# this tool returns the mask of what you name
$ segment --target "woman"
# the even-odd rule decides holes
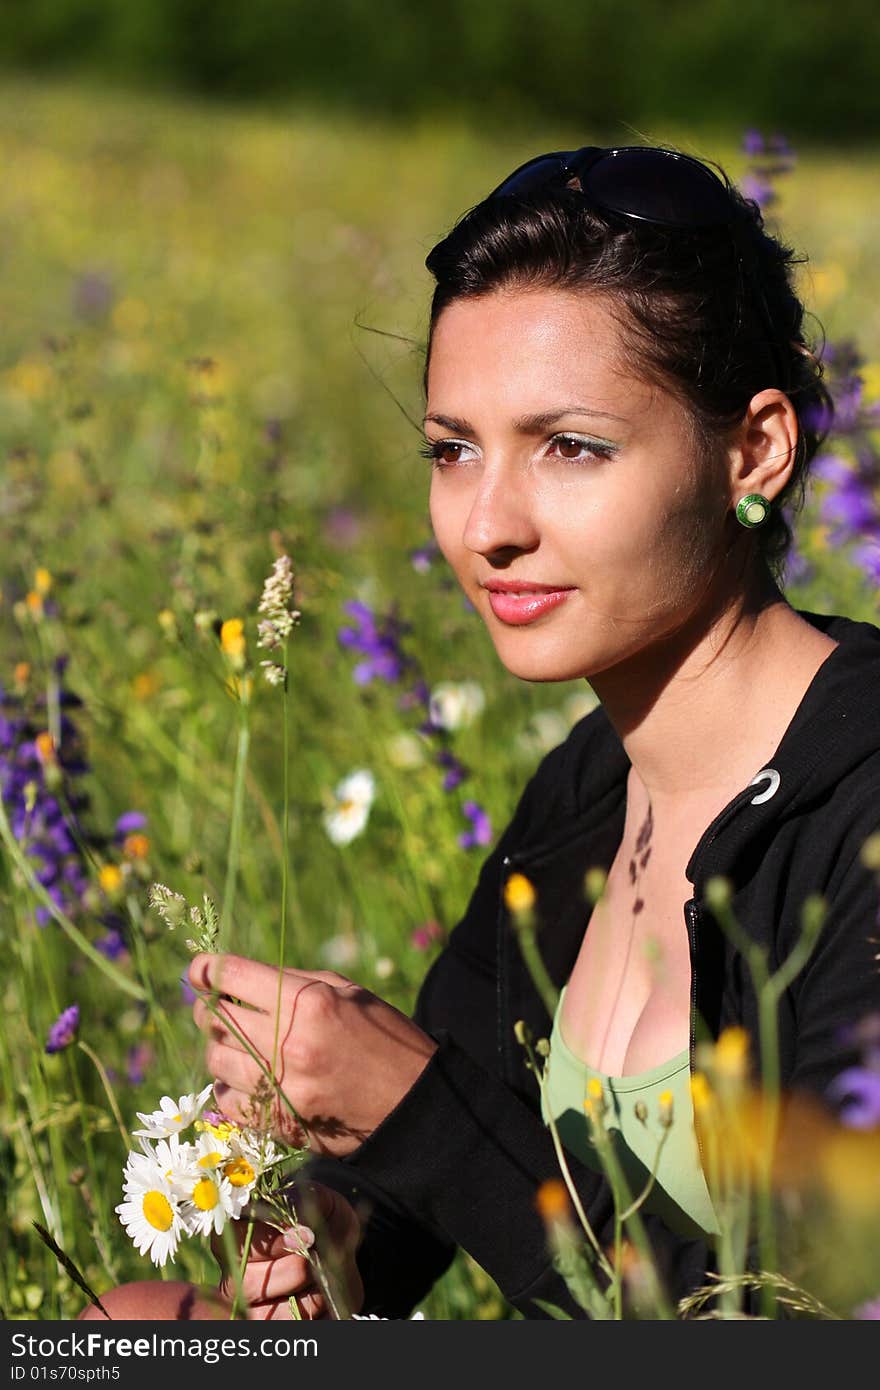
[[[829,914],[809,962],[782,1000],[779,1023],[782,1087],[820,1096],[848,1060],[840,1030],[880,1006],[875,956],[876,887],[858,852],[880,820],[873,795],[880,769],[880,631],[868,624],[793,611],[778,586],[790,534],[781,506],[797,509],[828,401],[791,282],[792,254],[764,231],[758,209],[700,162],[664,149],[586,149],[529,160],[460,221],[426,260],[436,279],[424,375],[432,521],[438,543],[510,672],[528,681],[589,680],[601,703],[540,766],[481,875],[467,912],[423,984],[412,1020],[333,972],[285,971],[279,1080],[319,1154],[309,1173],[324,1204],[347,1198],[362,1218],[363,1238],[340,1255],[341,1278],[363,1282],[365,1311],[404,1317],[463,1245],[526,1317],[545,1317],[539,1299],[583,1317],[552,1265],[534,1195],[559,1170],[545,1118],[553,1111],[564,1131],[572,1175],[601,1244],[611,1237],[612,1193],[573,1117],[588,1076],[599,1076],[612,1094],[654,1096],[659,1082],[676,1085],[676,1147],[645,1210],[645,1224],[672,1296],[696,1287],[713,1266],[714,1220],[688,1106],[695,1042],[735,1022],[758,1036],[757,1004],[748,974],[703,901],[706,880],[721,873],[732,882],[734,914],[778,965],[798,936],[801,904],[812,891],[826,895]],[[277,971],[236,957],[199,957],[190,974],[264,1055],[271,1055]],[[260,1072],[202,999],[194,1006],[221,1106],[233,1116],[245,1115]],[[246,1273],[252,1316],[285,1316],[287,1293],[310,1297],[313,1316],[327,1313],[307,1271],[269,1239]],[[538,946],[550,978],[565,991],[553,1020],[531,980],[504,905],[506,881],[522,872],[537,893]],[[544,1108],[513,1031],[518,1019],[553,1042]],[[634,1174],[645,1159],[621,1117],[621,1150]],[[583,883],[591,867],[608,875],[593,907]]]

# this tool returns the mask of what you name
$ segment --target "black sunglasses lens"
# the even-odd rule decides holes
[[[523,196],[551,184],[556,176],[561,176],[566,169],[567,152],[557,152],[536,157],[518,168],[487,196],[491,198],[501,196]]]
[[[585,177],[585,194],[607,210],[662,225],[697,227],[728,224],[733,220],[733,206],[722,182],[707,168],[689,157],[658,150],[633,148],[612,151],[592,164]]]

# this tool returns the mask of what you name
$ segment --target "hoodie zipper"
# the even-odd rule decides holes
[[[691,980],[690,986],[689,1021],[689,1076],[693,1076],[695,1053],[695,1034],[697,983],[697,929],[699,921],[699,909],[696,899],[692,898],[684,904],[684,913],[688,936]],[[704,1156],[699,1127],[694,1124],[700,1161],[705,1170]]]

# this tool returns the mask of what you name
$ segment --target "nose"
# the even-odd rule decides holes
[[[480,473],[464,529],[463,542],[466,548],[499,564],[503,564],[517,554],[534,550],[538,546],[539,535],[536,518],[526,479],[510,470],[495,470],[487,467]]]

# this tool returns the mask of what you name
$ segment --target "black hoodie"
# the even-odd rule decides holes
[[[372,1135],[345,1161],[316,1160],[311,1175],[368,1202],[372,1211],[358,1258],[366,1289],[365,1310],[404,1317],[448,1264],[457,1244],[469,1252],[526,1318],[544,1317],[538,1298],[583,1318],[552,1264],[534,1198],[540,1182],[560,1174],[549,1133],[540,1116],[538,1088],[513,1033],[522,1018],[537,1037],[549,1036],[551,1021],[525,967],[503,900],[504,883],[513,870],[526,874],[537,892],[540,952],[557,988],[569,978],[591,910],[584,894],[584,873],[593,866],[609,869],[623,834],[629,760],[601,706],[541,762],[500,842],[485,863],[466,913],[423,982],[413,1017],[440,1045],[417,1082]],[[780,999],[778,1018],[781,1082],[786,1093],[802,1090],[823,1097],[831,1080],[854,1060],[845,1027],[880,1009],[877,881],[860,860],[861,846],[880,824],[880,628],[842,617],[800,613],[839,643],[818,669],[771,761],[729,803],[703,834],[686,868],[694,896],[683,906],[691,953],[691,1066],[696,1042],[736,1023],[759,1039],[757,1003],[749,971],[703,900],[707,879],[719,874],[731,881],[733,914],[752,940],[764,947],[771,972],[787,957],[800,933],[802,904],[811,893],[823,894],[828,912],[812,955]],[[657,1216],[644,1218],[663,1278],[675,1299],[702,1284],[715,1259],[708,1243],[675,1235]],[[613,1209],[608,1181],[569,1155],[569,1166],[591,1224],[603,1245],[611,1239]]]

